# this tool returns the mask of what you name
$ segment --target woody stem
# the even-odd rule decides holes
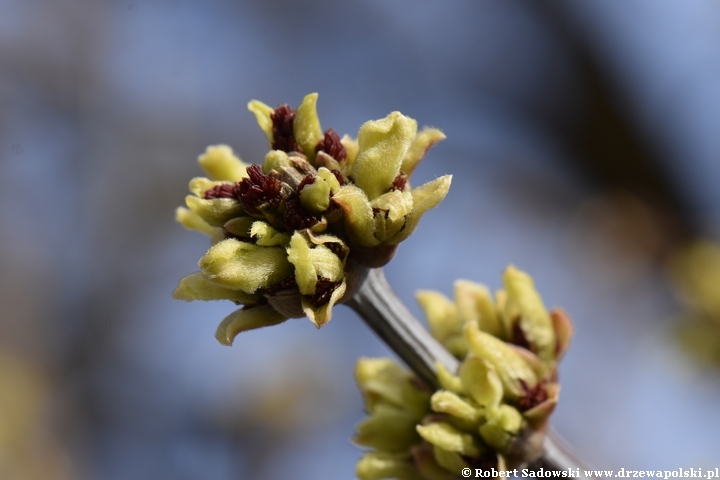
[[[436,373],[436,362],[440,362],[450,372],[456,373],[460,362],[453,356],[433,337],[419,320],[415,318],[401,300],[395,295],[387,281],[381,268],[367,270],[366,277],[352,297],[346,304],[352,308],[377,335],[405,362],[411,370],[427,384],[435,389],[439,388]],[[543,468],[547,470],[585,469],[585,465],[575,456],[554,431],[550,431],[545,440],[545,451],[543,457],[532,464],[532,468]]]

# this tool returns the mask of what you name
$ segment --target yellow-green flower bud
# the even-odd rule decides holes
[[[434,128],[423,128],[413,139],[402,161],[401,167],[401,171],[410,176],[416,167],[431,147],[447,137],[438,129]]]
[[[302,150],[312,164],[315,157],[315,148],[322,138],[322,131],[319,119],[316,111],[317,93],[312,93],[305,96],[301,104],[297,109],[293,126],[295,139],[298,144],[302,147]]]
[[[467,345],[462,336],[462,328],[463,324],[459,316],[457,307],[446,297],[439,292],[431,291],[418,291],[416,294],[416,299],[425,313],[432,333],[434,337],[456,356],[463,357],[467,352]],[[458,337],[464,341],[453,341]]]
[[[280,232],[265,222],[260,221],[253,222],[249,232],[251,237],[256,239],[256,245],[261,246],[287,246],[290,242],[290,235],[286,232]]]
[[[374,218],[371,205],[365,193],[358,187],[354,185],[345,185],[340,190],[332,199],[344,209],[345,218],[345,224],[350,240],[356,244],[365,247],[372,247],[380,245],[380,241],[374,236]]]
[[[279,150],[272,150],[266,154],[262,167],[264,173],[268,174],[272,171],[281,172],[283,168],[291,167],[291,164],[288,158],[288,154],[286,152]]]
[[[366,452],[358,463],[356,469],[356,474],[359,480],[379,480],[386,479],[409,480],[419,480],[419,472],[413,464],[410,455],[405,453],[401,454],[396,454],[385,452]]]
[[[498,407],[489,409],[486,413],[486,421],[479,429],[480,435],[487,444],[496,449],[502,451],[508,448],[514,437],[517,436],[521,429],[523,421],[522,416],[518,410],[511,406],[504,404]]]
[[[556,346],[556,338],[551,318],[544,305],[540,296],[535,289],[533,280],[530,276],[511,265],[506,270],[503,275],[503,281],[507,295],[507,302],[504,308],[504,314],[507,321],[511,322],[513,335],[516,343],[527,348],[537,354],[539,358],[547,362],[555,360]]]
[[[483,416],[483,412],[479,409],[463,399],[456,394],[448,391],[441,390],[435,393],[431,398],[431,407],[433,411],[440,413],[444,413],[462,421],[464,425],[472,426],[477,425]]]
[[[271,118],[274,110],[273,108],[257,100],[253,100],[248,103],[248,109],[254,114],[261,129],[265,134],[267,138],[269,146],[272,146],[273,140],[273,122]]]
[[[379,358],[381,359],[361,358],[357,363],[355,373],[356,380],[365,400],[366,409],[370,412],[374,411],[379,404],[387,404],[404,409],[413,414],[418,421],[428,412],[430,394],[419,389],[412,374],[406,371],[390,359]]]
[[[312,212],[320,215],[330,207],[331,196],[340,190],[340,186],[336,177],[325,167],[321,167],[318,172],[312,183],[304,186],[300,192],[300,200],[303,207]]]
[[[462,382],[460,378],[450,373],[442,363],[436,362],[436,366],[438,382],[443,389],[458,394],[465,394],[466,392]]]
[[[471,352],[476,356],[485,360],[493,366],[503,386],[504,398],[511,401],[516,401],[524,395],[523,383],[528,386],[535,386],[538,380],[536,374],[526,360],[512,347],[504,342],[484,332],[481,332],[476,324],[468,323],[465,327],[464,331]]]
[[[443,449],[427,443],[413,448],[412,453],[415,465],[420,475],[414,478],[426,480],[456,480],[459,471],[449,471],[444,467],[436,460],[442,456],[444,461],[447,457],[460,455],[454,452],[442,451],[444,454],[438,454],[435,452]]]
[[[493,408],[501,403],[503,396],[503,388],[502,383],[492,364],[485,359],[473,356],[469,356],[461,365],[459,370],[459,374],[464,389],[477,404],[486,408]]]
[[[359,152],[353,168],[353,175],[355,182],[366,194],[369,200],[372,200],[389,190],[400,171],[402,161],[417,131],[417,122],[399,112],[392,112],[385,119],[366,122],[360,129],[358,136]]]
[[[216,227],[223,226],[227,221],[244,213],[241,204],[235,200],[227,198],[201,199],[193,195],[189,195],[185,198],[187,207],[210,225]]]
[[[191,230],[195,230],[208,235],[212,235],[215,233],[216,229],[209,224],[196,213],[184,207],[178,207],[176,210],[176,220],[187,229]]]
[[[445,450],[473,457],[479,455],[481,451],[479,445],[472,435],[461,431],[449,424],[444,422],[434,422],[427,425],[418,425],[416,429],[420,435],[428,442]]]
[[[374,217],[374,235],[382,244],[391,241],[405,226],[407,216],[413,212],[413,199],[411,193],[395,190],[386,193],[376,198],[370,202]]]
[[[419,419],[409,411],[387,404],[378,404],[368,418],[356,426],[357,434],[352,440],[359,445],[390,452],[401,452],[407,450],[413,445],[419,442],[420,438],[414,429]]]
[[[258,302],[261,297],[240,290],[228,288],[222,286],[205,278],[201,272],[195,272],[181,279],[177,288],[173,293],[173,298],[185,301],[203,300],[205,301],[226,299],[243,304],[252,304]]]
[[[393,244],[397,244],[408,238],[414,231],[421,218],[425,212],[435,207],[444,199],[448,192],[452,181],[452,175],[445,175],[411,190],[413,205],[413,211],[407,216],[405,226],[400,232],[389,240],[388,243]]]
[[[284,322],[288,318],[276,311],[270,305],[260,305],[247,308],[242,308],[237,310],[226,317],[219,325],[216,332],[216,338],[221,344],[229,346],[232,345],[234,338],[241,332],[278,324]]]
[[[279,282],[292,273],[293,269],[284,249],[280,247],[262,247],[230,238],[212,246],[198,264],[206,278],[222,286],[251,293]]]
[[[341,142],[346,151],[346,163],[348,171],[351,171],[353,167],[359,151],[359,145],[357,141],[346,134],[342,137]]]
[[[232,150],[228,145],[209,146],[205,153],[197,158],[201,167],[211,179],[222,181],[238,182],[247,176],[246,166],[238,157],[234,155]]]
[[[257,218],[246,216],[237,217],[230,220],[224,224],[223,229],[230,235],[239,239],[248,239],[252,238],[251,232],[253,225],[257,222]]]
[[[459,316],[463,324],[470,322],[476,322],[481,330],[499,338],[503,338],[503,327],[489,290],[485,286],[466,280],[457,280],[454,285],[455,295],[455,303],[457,306]]]

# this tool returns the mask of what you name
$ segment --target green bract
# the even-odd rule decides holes
[[[546,311],[529,276],[510,266],[503,277],[508,293],[498,293],[498,302],[494,301],[485,287],[463,280],[455,283],[455,303],[435,291],[419,292],[418,298],[427,315],[433,335],[463,359],[457,373],[450,372],[438,363],[436,369],[441,389],[430,394],[418,381],[389,359],[363,359],[358,362],[356,377],[370,417],[358,426],[357,444],[372,448],[358,463],[357,474],[361,480],[403,478],[434,480],[459,478],[463,468],[482,465],[500,470],[519,467],[535,460],[541,455],[549,418],[558,400],[557,361],[568,346],[572,330],[570,321],[561,310]],[[533,338],[552,338],[551,355],[543,358],[537,345],[513,331],[528,325],[540,331]]]
[[[216,336],[221,343],[230,344],[237,332],[279,323],[287,318],[307,316],[318,328],[330,320],[333,305],[348,299],[360,269],[382,266],[391,259],[398,244],[412,233],[422,215],[441,201],[448,191],[452,177],[444,176],[413,189],[408,178],[429,148],[445,137],[439,130],[432,128],[417,129],[416,121],[395,111],[383,119],[367,122],[360,128],[357,140],[347,136],[341,137],[331,129],[323,131],[316,110],[318,95],[314,93],[306,96],[296,111],[285,104],[274,109],[254,99],[248,105],[267,139],[270,150],[259,165],[244,164],[227,145],[211,146],[197,160],[208,177],[197,177],[190,182],[186,205],[177,209],[176,218],[184,227],[210,235],[212,246],[199,262],[200,271],[182,279],[173,296],[184,301],[227,299],[245,306],[222,321]]]

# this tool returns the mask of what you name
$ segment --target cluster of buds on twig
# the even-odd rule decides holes
[[[209,147],[199,158],[200,165],[209,178],[195,178],[190,183],[191,194],[186,199],[187,208],[180,207],[175,215],[183,226],[211,235],[212,246],[199,262],[200,271],[183,278],[174,293],[174,297],[185,301],[228,299],[244,306],[221,321],[216,336],[221,343],[230,344],[239,332],[306,316],[319,328],[330,320],[333,306],[348,299],[355,287],[357,269],[386,265],[392,257],[398,245],[412,233],[422,215],[441,201],[448,191],[452,177],[444,176],[414,189],[410,187],[409,177],[429,148],[445,137],[438,129],[426,128],[418,132],[416,121],[394,111],[384,119],[367,122],[360,128],[357,139],[339,135],[331,129],[323,131],[316,111],[317,93],[306,96],[297,110],[284,104],[274,109],[258,101],[249,102],[248,108],[254,113],[271,149],[261,164],[246,165],[226,146]]]
[[[475,468],[504,470],[533,462],[541,456],[549,418],[558,401],[557,364],[568,346],[572,333],[572,324],[562,310],[547,311],[529,275],[511,266],[503,274],[504,290],[497,291],[494,300],[486,287],[467,281],[458,281],[455,285],[455,302],[436,292],[426,291],[418,293],[418,299],[428,318],[433,336],[463,361],[456,375],[437,363],[439,390],[434,392],[389,359],[361,359],[357,366],[356,377],[370,417],[358,425],[357,444],[372,448],[359,462],[357,472],[361,480],[373,480],[390,478],[405,479],[447,480],[457,478],[464,468]]]

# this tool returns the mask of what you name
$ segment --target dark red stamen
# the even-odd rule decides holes
[[[222,185],[217,185],[203,192],[202,197],[204,199],[229,198],[237,198],[236,191],[238,184],[220,184]]]
[[[317,308],[318,308],[328,303],[334,291],[340,286],[341,282],[335,282],[323,277],[319,277],[316,284],[315,294],[311,296],[311,303]]]
[[[244,178],[238,187],[238,195],[243,207],[248,214],[256,215],[261,212],[257,209],[262,206],[277,207],[280,203],[282,199],[281,194],[282,182],[263,173],[259,165],[254,164],[247,168],[248,177]]]
[[[330,250],[342,261],[344,261],[347,255],[347,249],[343,247],[343,245],[339,243],[335,242],[328,242],[323,245]]]
[[[336,178],[340,185],[341,186],[345,185],[346,183],[345,179],[340,171],[333,169],[331,171]]]
[[[520,319],[516,319],[513,323],[512,330],[512,336],[511,343],[524,348],[534,353],[537,353],[535,348],[530,342],[527,338],[520,324]]]
[[[315,153],[322,151],[329,155],[339,162],[346,160],[347,156],[347,153],[345,148],[341,141],[340,136],[332,129],[327,129],[323,137],[315,148]]]
[[[265,291],[265,293],[270,295],[274,295],[281,291],[291,289],[297,287],[297,285],[294,276],[290,276],[285,278],[279,282],[268,287]]]
[[[286,211],[285,210],[284,222],[285,228],[290,231],[305,229],[310,227],[319,222],[318,218],[309,212],[306,211],[301,205],[296,195],[287,199],[285,203]]]
[[[518,403],[518,409],[523,412],[528,410],[540,404],[548,399],[548,395],[546,383],[544,380],[537,383],[534,387],[530,388],[526,382],[523,379],[519,380],[521,388],[523,391],[523,396]]]
[[[281,150],[287,152],[297,151],[302,153],[302,149],[295,140],[293,127],[295,115],[295,111],[285,103],[277,107],[270,116],[273,126],[273,137],[272,148],[275,150]]]
[[[297,189],[298,193],[306,186],[313,183],[315,178],[315,176],[311,174],[307,174],[301,181],[298,185]]]
[[[401,172],[394,178],[391,189],[396,190],[404,190],[406,186],[408,181],[408,177],[405,173]]]

